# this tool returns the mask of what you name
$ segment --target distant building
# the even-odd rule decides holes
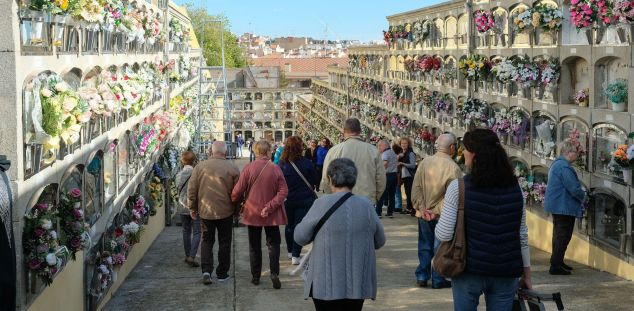
[[[328,76],[328,66],[335,65],[341,67],[347,66],[348,62],[348,58],[279,58],[253,58],[248,61],[255,67],[261,66],[268,67],[278,67],[284,75],[286,81],[282,81],[282,83],[287,82],[289,87],[293,88],[302,87],[310,87],[310,79],[326,79]]]

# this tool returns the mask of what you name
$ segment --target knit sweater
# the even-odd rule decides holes
[[[381,248],[386,242],[383,227],[375,212],[373,203],[366,196],[354,195],[338,208],[324,224],[314,240],[309,263],[309,268],[305,282],[304,298],[311,297],[324,300],[349,299],[375,299],[377,291],[376,260],[375,250]],[[303,245],[310,243],[316,225],[327,211],[346,193],[339,192],[324,196],[316,200],[304,219],[295,228],[294,239],[298,244]],[[312,296],[309,294],[312,287]]]

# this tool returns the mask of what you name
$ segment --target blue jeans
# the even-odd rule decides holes
[[[432,286],[439,286],[445,279],[436,272],[431,266],[431,261],[440,244],[439,240],[435,238],[434,230],[438,220],[428,221],[418,217],[418,226],[419,230],[418,237],[418,250],[419,264],[415,272],[417,281],[426,281],[431,278],[432,282]]]
[[[192,219],[190,215],[181,214],[184,251],[185,251],[185,255],[190,257],[195,258],[200,244],[201,238],[201,222],[199,216],[196,220]]]
[[[303,200],[299,201],[286,201],[284,205],[288,220],[288,223],[285,227],[285,238],[287,247],[287,251],[292,254],[293,257],[300,257],[302,246],[294,242],[294,230],[297,224],[301,222],[311,207],[315,199],[313,198]]]
[[[482,293],[485,295],[486,310],[490,311],[505,310],[512,310],[513,302],[518,286],[519,278],[497,277],[491,277],[476,275],[465,272],[458,276],[452,279],[452,287],[454,306],[454,311],[476,311],[479,302],[479,298]]]
[[[242,145],[238,144],[237,147],[236,156],[241,158],[243,156],[242,151]]]
[[[382,209],[383,205],[387,200],[388,206],[387,215],[390,216],[392,215],[395,208],[395,196],[397,180],[397,173],[386,173],[386,188],[383,193],[381,197],[378,201],[376,205],[376,209],[377,215],[382,216]]]
[[[250,162],[251,162],[255,160],[255,155],[253,150],[251,149],[249,150],[250,156],[249,155]]]
[[[402,198],[401,187],[400,187],[397,185],[395,193],[395,211],[402,211]]]

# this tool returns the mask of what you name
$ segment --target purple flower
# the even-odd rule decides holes
[[[73,198],[80,198],[82,194],[81,190],[77,188],[74,188],[69,191],[69,196]]]
[[[81,219],[83,216],[83,214],[81,210],[77,209],[73,209],[72,214],[73,212],[73,216],[77,219]]]
[[[81,240],[78,238],[73,238],[72,240],[71,238],[70,244],[73,249],[78,249],[81,245]]]
[[[39,237],[43,236],[46,232],[46,230],[42,228],[36,228],[34,231],[35,235],[38,237]]]
[[[37,209],[44,211],[48,210],[49,208],[48,204],[42,203],[36,206]]]
[[[29,261],[29,269],[31,270],[35,270],[39,268],[42,262],[40,260],[36,259],[33,259]]]
[[[48,245],[44,244],[41,244],[36,247],[37,254],[38,253],[46,253],[49,249]]]
[[[53,275],[55,275],[58,271],[59,270],[55,267],[52,267],[50,270],[50,274]]]

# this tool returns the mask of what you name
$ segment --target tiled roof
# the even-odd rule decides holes
[[[348,58],[277,58],[254,58],[249,60],[249,63],[255,66],[278,66],[285,73],[286,78],[299,78],[322,77],[328,77],[328,66],[337,65],[340,67],[346,67],[348,63]],[[290,64],[290,71],[287,71],[287,64]]]

